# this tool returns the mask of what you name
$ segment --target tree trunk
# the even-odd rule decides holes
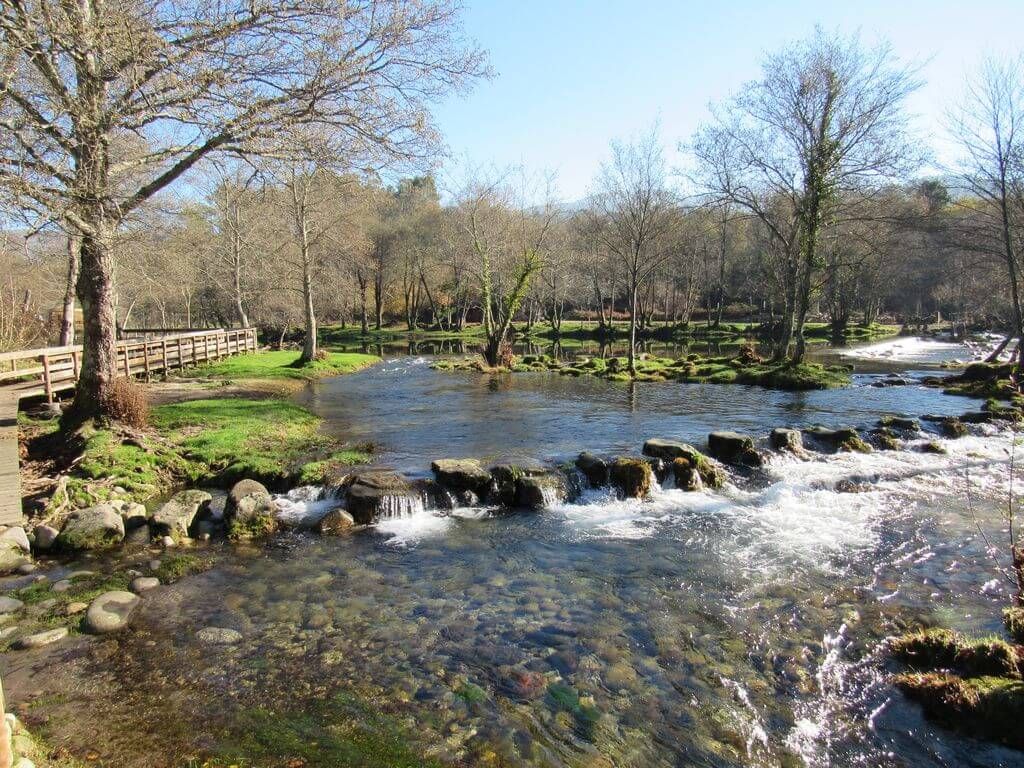
[[[630,293],[630,319],[629,338],[628,361],[628,368],[630,375],[635,377],[636,373],[636,363],[635,359],[637,326],[637,315],[639,295],[637,281],[632,282]]]
[[[62,312],[62,316],[59,346],[68,346],[74,344],[74,326],[76,291],[79,273],[80,261],[80,239],[75,235],[68,235],[68,268]]]
[[[80,248],[80,271],[77,286],[77,291],[83,314],[83,353],[80,373],[73,404],[63,417],[66,425],[78,424],[105,411],[117,374],[115,296],[113,279],[114,261],[110,246],[110,237],[100,214],[93,225],[94,231],[82,236]]]

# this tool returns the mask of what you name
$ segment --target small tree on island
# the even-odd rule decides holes
[[[507,172],[490,180],[470,180],[458,194],[455,214],[476,258],[481,295],[481,308],[485,342],[482,354],[488,367],[505,367],[510,361],[509,344],[512,324],[530,287],[530,281],[543,265],[543,254],[557,216],[557,209],[551,197],[551,181],[547,180],[542,202],[535,204],[537,185],[520,173],[520,186],[507,184]]]

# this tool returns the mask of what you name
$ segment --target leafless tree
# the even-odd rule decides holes
[[[624,268],[630,308],[630,321],[628,362],[630,375],[634,375],[640,290],[669,255],[665,239],[672,221],[673,200],[666,183],[666,165],[656,131],[652,130],[637,142],[628,144],[612,142],[612,160],[602,165],[591,196],[593,211],[598,223],[596,231],[605,248],[619,260]]]

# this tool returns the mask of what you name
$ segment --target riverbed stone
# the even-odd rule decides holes
[[[645,459],[637,457],[621,457],[614,460],[609,467],[609,477],[610,483],[624,498],[643,498],[648,495],[652,481],[652,471],[650,465]]]
[[[713,457],[727,464],[757,467],[762,466],[764,462],[763,458],[756,449],[753,438],[747,435],[731,431],[715,431],[708,434],[708,453]]]
[[[508,507],[517,506],[517,484],[525,478],[541,476],[550,471],[543,465],[538,463],[524,462],[504,462],[492,466],[489,471],[492,481],[489,487],[488,499],[490,503]]]
[[[233,645],[239,643],[243,638],[242,634],[236,630],[228,628],[214,627],[210,626],[199,630],[195,636],[198,641],[207,645]]]
[[[789,428],[774,428],[769,435],[769,443],[773,449],[781,451],[787,451],[793,453],[801,453],[803,449],[802,434],[800,430]]]
[[[255,480],[243,479],[234,485],[228,495],[224,510],[224,518],[229,538],[237,541],[263,537],[272,534],[278,527],[279,506],[265,486]]]
[[[884,416],[878,422],[878,426],[882,428],[887,428],[907,432],[918,432],[920,429],[920,421],[915,418],[892,416]]]
[[[141,600],[138,596],[130,592],[118,590],[105,593],[94,599],[87,610],[84,620],[84,629],[93,634],[105,634],[119,631],[127,626],[132,613]]]
[[[361,525],[371,524],[382,518],[395,517],[411,511],[422,502],[418,493],[408,480],[398,474],[389,472],[365,472],[353,476],[345,491],[345,507],[355,522]]]
[[[212,497],[210,493],[196,489],[177,492],[171,499],[159,507],[150,520],[150,531],[153,537],[170,536],[175,539],[187,537],[200,511],[211,501]]]
[[[59,533],[58,529],[45,524],[36,526],[33,530],[34,549],[41,551],[47,551],[53,547]]]
[[[131,591],[136,594],[141,594],[159,586],[160,582],[158,578],[154,577],[138,576],[132,580],[130,587]]]
[[[16,612],[21,609],[24,605],[23,601],[7,596],[0,596],[0,614],[7,614]]]
[[[609,484],[609,472],[607,462],[603,459],[590,452],[581,452],[575,462],[575,466],[584,476],[591,487],[596,488],[603,487]]]
[[[67,637],[69,632],[66,627],[60,627],[29,635],[18,639],[13,645],[18,649],[26,650],[43,647],[59,641]]]
[[[351,531],[356,524],[354,518],[348,511],[339,508],[330,511],[322,517],[317,526],[318,530],[321,535],[343,535]]]
[[[486,498],[490,490],[492,482],[491,474],[476,459],[440,459],[432,462],[431,467],[437,481],[440,485],[451,492],[456,493],[469,490],[482,500]]]
[[[118,545],[125,537],[124,523],[120,514],[114,506],[104,503],[92,507],[72,512],[65,522],[55,541],[57,547],[66,551],[97,550],[107,549]]]

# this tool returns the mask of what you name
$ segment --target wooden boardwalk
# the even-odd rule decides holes
[[[59,393],[72,390],[77,382],[82,351],[82,346],[66,346],[0,353],[0,525],[20,525],[24,523],[21,501],[17,417],[19,401],[24,398],[45,396],[48,402],[53,402]],[[149,377],[153,374],[179,369],[232,355],[257,350],[257,338],[255,328],[233,330],[217,329],[182,333],[140,340],[130,339],[116,343],[120,375]]]

